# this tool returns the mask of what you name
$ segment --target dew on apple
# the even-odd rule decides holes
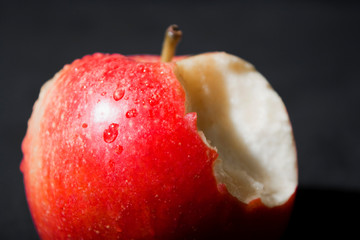
[[[82,128],[87,128],[88,126],[88,124],[87,123],[83,123],[82,126]]]
[[[114,169],[114,166],[115,164],[113,159],[110,159],[108,162],[108,166],[109,164],[110,169]]]
[[[153,118],[155,115],[153,110],[151,109],[150,108],[148,114],[150,118]]]
[[[106,94],[106,92],[102,92],[101,95],[101,96],[105,96]]]
[[[117,150],[115,150],[117,154],[121,154],[123,151],[123,146],[119,145],[116,149]]]
[[[140,65],[139,68],[139,72],[146,73],[147,72],[147,68],[143,65]]]
[[[104,135],[103,133],[104,140],[107,144],[108,143],[114,142],[118,135],[119,125],[120,124],[112,123],[108,128],[104,130]]]
[[[123,97],[125,93],[125,90],[122,88],[118,88],[114,91],[113,96],[114,100],[117,101],[121,100]]]
[[[156,95],[154,95],[154,96],[148,99],[149,104],[152,106],[154,106],[158,104],[159,102],[159,97]]]
[[[136,117],[138,113],[137,114],[137,110],[135,108],[130,110],[126,113],[126,117],[128,118],[131,118]]]
[[[148,88],[154,88],[155,87],[152,83],[147,80],[144,82],[144,85]]]

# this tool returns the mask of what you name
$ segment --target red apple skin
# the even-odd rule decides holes
[[[37,231],[42,239],[241,239],[276,238],[280,236],[286,226],[293,203],[295,194],[282,206],[271,208],[264,206],[259,199],[255,200],[248,204],[242,203],[228,193],[225,186],[217,183],[213,171],[213,164],[218,154],[205,144],[198,133],[195,113],[185,113],[185,93],[174,73],[174,63],[142,62],[116,54],[95,54],[87,56],[68,65],[55,77],[55,81],[37,103],[28,125],[28,130],[23,142],[22,147],[24,157],[21,165],[28,202]]]

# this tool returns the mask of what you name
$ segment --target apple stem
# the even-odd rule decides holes
[[[161,61],[164,62],[171,62],[171,61],[175,54],[176,48],[182,36],[182,32],[177,25],[172,25],[168,27],[166,31],[162,49],[161,56]]]

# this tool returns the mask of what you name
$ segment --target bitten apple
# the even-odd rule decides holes
[[[235,56],[220,52],[209,53],[172,59],[175,50],[171,47],[162,54],[163,61],[157,56],[134,56],[128,57],[117,54],[95,54],[86,56],[67,65],[42,87],[39,97],[34,106],[22,147],[24,157],[21,165],[28,202],[37,231],[42,239],[241,239],[278,238],[286,226],[294,199],[297,186],[297,168],[296,151],[291,126],[285,106],[278,95],[261,74],[256,71],[252,65]],[[173,28],[171,34],[178,34],[179,30]]]

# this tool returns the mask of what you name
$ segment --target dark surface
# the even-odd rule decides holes
[[[164,31],[169,24],[176,23],[183,29],[184,37],[178,49],[178,54],[193,54],[211,51],[225,51],[240,56],[254,64],[260,72],[264,74],[279,93],[287,106],[293,125],[298,149],[300,186],[293,214],[284,239],[315,239],[311,236],[330,237],[342,234],[349,236],[357,232],[352,215],[356,219],[360,213],[358,205],[360,201],[360,126],[360,82],[359,75],[360,57],[360,5],[355,1],[225,1],[185,1],[179,3],[140,1],[82,1],[22,2],[12,1],[0,1],[0,190],[0,239],[37,239],[26,203],[19,166],[22,156],[20,145],[26,130],[26,123],[39,92],[40,86],[64,65],[86,54],[97,52],[116,52],[126,54],[148,53],[159,54]]]
[[[360,195],[359,191],[350,192],[352,191],[307,188],[300,188],[298,192],[291,218],[287,229],[282,239],[357,239],[358,237],[359,225],[358,216],[360,213],[359,201],[360,203]]]

